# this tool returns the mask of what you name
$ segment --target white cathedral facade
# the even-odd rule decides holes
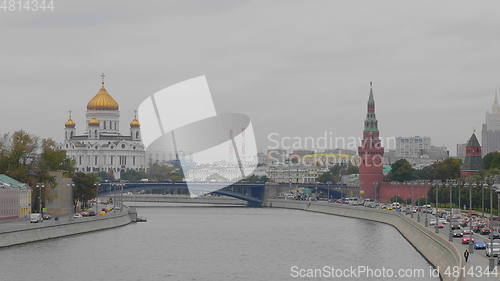
[[[92,173],[105,172],[113,174],[114,178],[119,180],[121,172],[131,169],[138,171],[144,171],[146,167],[145,150],[141,140],[140,125],[136,115],[131,122],[129,134],[123,136],[120,132],[120,116],[119,105],[107,91],[104,87],[104,82],[102,82],[102,87],[94,97],[87,103],[86,119],[85,130],[80,134],[76,134],[76,123],[70,118],[66,121],[64,130],[65,137],[63,146],[68,156],[75,161],[76,172]]]

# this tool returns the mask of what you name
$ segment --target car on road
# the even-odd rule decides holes
[[[446,224],[447,222],[445,218],[439,218],[438,220],[438,224]]]
[[[455,230],[453,230],[453,237],[463,237],[463,232],[461,230],[457,229]]]
[[[35,223],[42,222],[43,220],[42,214],[38,213],[31,213],[29,219],[30,219],[30,223]]]
[[[80,214],[84,217],[90,216],[89,215],[88,211],[81,211]]]
[[[451,223],[450,221],[450,226],[452,230],[459,229],[461,228],[460,223],[457,221],[452,221]]]
[[[43,220],[50,220],[52,218],[51,215],[47,214],[43,214]]]
[[[485,242],[481,241],[478,241],[474,243],[474,249],[478,250],[481,249],[486,249],[487,245]]]
[[[491,256],[495,257],[499,256],[500,248],[500,243],[493,243],[493,245],[490,243],[486,243],[486,256],[490,257]]]
[[[432,219],[429,221],[429,225],[431,226],[434,226],[436,223],[436,219]]]
[[[471,232],[470,228],[463,228],[462,231],[464,235],[470,235],[471,233]]]
[[[79,213],[75,213],[73,216],[73,218],[82,218],[83,216]]]
[[[464,236],[462,239],[462,244],[469,244],[471,240],[472,239],[472,243],[476,242],[475,241],[474,238],[472,238],[469,236]]]
[[[96,216],[96,212],[93,210],[89,210],[88,212],[88,216]]]
[[[493,239],[500,239],[500,233],[495,231],[495,232],[490,233],[490,235],[491,235]]]
[[[483,228],[480,230],[480,234],[483,235],[487,235],[491,233],[491,230],[488,228]]]

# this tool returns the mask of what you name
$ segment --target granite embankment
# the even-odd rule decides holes
[[[136,217],[136,213],[134,209],[127,208],[121,212],[111,213],[104,216],[90,217],[64,220],[62,219],[58,222],[50,221],[34,224],[22,223],[11,225],[7,223],[0,225],[0,248],[21,244],[56,238],[96,231],[118,227],[126,225],[134,221]]]

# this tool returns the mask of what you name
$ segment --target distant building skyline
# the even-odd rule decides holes
[[[485,114],[485,122],[482,126],[482,139],[481,137],[482,154],[483,156],[491,152],[500,151],[500,106],[498,100],[498,93],[495,93],[494,101],[491,107],[491,111],[487,111]]]

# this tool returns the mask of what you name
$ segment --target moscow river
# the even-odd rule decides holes
[[[0,281],[52,280],[62,281],[175,280],[215,280],[219,281],[248,280],[374,280],[388,280],[387,276],[374,278],[383,271],[387,274],[394,273],[394,280],[405,269],[405,280],[440,280],[430,276],[430,266],[416,250],[393,228],[388,225],[367,221],[294,210],[234,207],[170,207],[166,208],[138,208],[139,215],[147,218],[149,222],[133,224],[109,230],[28,244],[1,249]],[[353,270],[359,267],[373,272],[371,276],[354,271],[359,276],[352,276]],[[300,277],[315,271],[315,278]],[[322,270],[338,274],[329,275]]]

